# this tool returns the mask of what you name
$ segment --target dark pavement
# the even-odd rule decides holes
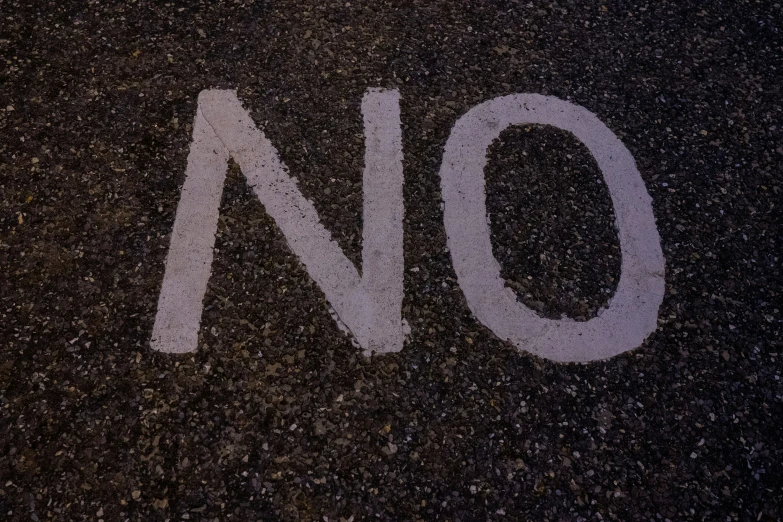
[[[0,519],[15,521],[260,520],[771,521],[783,519],[782,245],[783,241],[783,6],[771,1],[544,2],[540,1],[317,2],[311,0],[196,2],[0,2]],[[438,172],[447,138],[457,118],[482,101],[511,93],[538,93],[568,100],[596,114],[631,150],[650,195],[666,262],[666,291],[655,331],[637,350],[589,364],[560,364],[534,357],[495,337],[468,309],[447,250]],[[412,330],[402,352],[366,357],[335,324],[324,298],[234,164],[224,191],[213,268],[206,296],[198,352],[181,355],[154,352],[149,344],[200,91],[211,88],[234,89],[349,258],[361,267],[363,135],[360,99],[372,87],[400,90],[404,158],[404,316]],[[573,136],[550,126],[508,128],[490,150],[486,178],[493,247],[507,284],[522,302],[546,317],[588,320],[611,300],[620,272],[620,252],[608,190],[591,155]]]

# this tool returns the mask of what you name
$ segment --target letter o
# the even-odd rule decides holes
[[[640,346],[646,337],[656,329],[658,310],[663,298],[665,264],[649,195],[631,154],[611,130],[593,114],[581,107],[556,98],[534,94],[515,94],[492,99],[473,108],[457,121],[446,144],[440,174],[447,240],[459,284],[474,315],[497,336],[512,343],[519,349],[557,362],[584,362],[608,358]],[[508,126],[525,124],[550,125],[572,133],[588,148],[601,170],[613,203],[622,255],[620,278],[615,295],[597,317],[580,323],[571,319],[552,320],[541,317],[517,300],[515,293],[505,285],[500,275],[500,266],[492,252],[486,205],[484,170],[489,146]]]

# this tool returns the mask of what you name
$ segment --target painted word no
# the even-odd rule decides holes
[[[475,317],[500,338],[525,351],[560,362],[602,360],[635,348],[656,329],[658,309],[664,293],[664,261],[649,196],[630,152],[596,116],[583,108],[557,98],[531,94],[516,94],[491,99],[466,112],[456,123],[445,146],[440,175],[447,240],[458,282]],[[403,157],[398,90],[370,89],[361,100],[366,143],[363,179],[363,226],[361,275],[323,226],[312,203],[302,195],[271,142],[254,123],[232,90],[205,90],[199,96],[185,180],[177,209],[151,343],[155,350],[172,353],[196,351],[204,298],[212,264],[218,214],[229,156],[238,163],[253,190],[332,307],[341,326],[351,334],[366,353],[401,351],[405,335],[401,309],[403,297]],[[544,319],[520,302],[500,276],[500,267],[492,252],[486,205],[484,169],[490,144],[510,125],[547,124],[574,134],[591,152],[604,176],[613,203],[622,256],[620,281],[609,306],[589,321]]]

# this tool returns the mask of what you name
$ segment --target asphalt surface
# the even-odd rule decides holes
[[[552,520],[780,520],[783,515],[783,405],[781,311],[783,6],[771,1],[545,2],[316,2],[26,2],[0,1],[0,519],[17,521],[256,520]],[[438,173],[446,138],[459,115],[495,96],[526,92],[550,95],[581,105],[597,115],[631,150],[652,199],[666,263],[666,291],[656,332],[637,350],[590,364],[558,364],[533,357],[494,337],[468,310],[446,249]],[[403,352],[366,358],[337,327],[322,295],[234,166],[224,192],[215,257],[196,354],[176,355],[153,352],[149,343],[199,95],[206,88],[233,89],[272,142],[346,255],[360,267],[363,149],[361,97],[369,87],[398,88],[401,97],[405,183],[405,317],[412,330]],[[561,130],[536,126],[508,129],[491,148],[486,176],[493,245],[505,278],[520,300],[546,317],[588,320],[610,301],[620,272],[620,253],[608,191],[587,148]]]

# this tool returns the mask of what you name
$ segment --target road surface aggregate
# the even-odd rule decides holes
[[[622,0],[367,1],[243,0],[204,2],[0,0],[0,519],[12,521],[361,521],[774,521],[783,519],[783,345],[781,338],[783,223],[783,4],[771,0],[630,2]],[[513,93],[536,93],[567,100],[596,114],[632,153],[650,196],[666,263],[666,288],[656,330],[639,348],[603,361],[565,365],[535,357],[498,338],[472,315],[457,281],[444,231],[439,171],[445,143],[457,119],[479,103]],[[334,322],[325,299],[233,162],[229,167],[197,352],[175,355],[153,351],[150,339],[201,90],[231,88],[272,143],[346,256],[361,268],[364,140],[360,100],[370,87],[399,90],[404,158],[404,317],[411,331],[401,352],[367,357]],[[485,174],[492,247],[507,285],[521,302],[546,318],[584,321],[597,316],[616,290],[622,264],[611,198],[596,162],[575,136],[551,126],[510,127],[490,146]]]

